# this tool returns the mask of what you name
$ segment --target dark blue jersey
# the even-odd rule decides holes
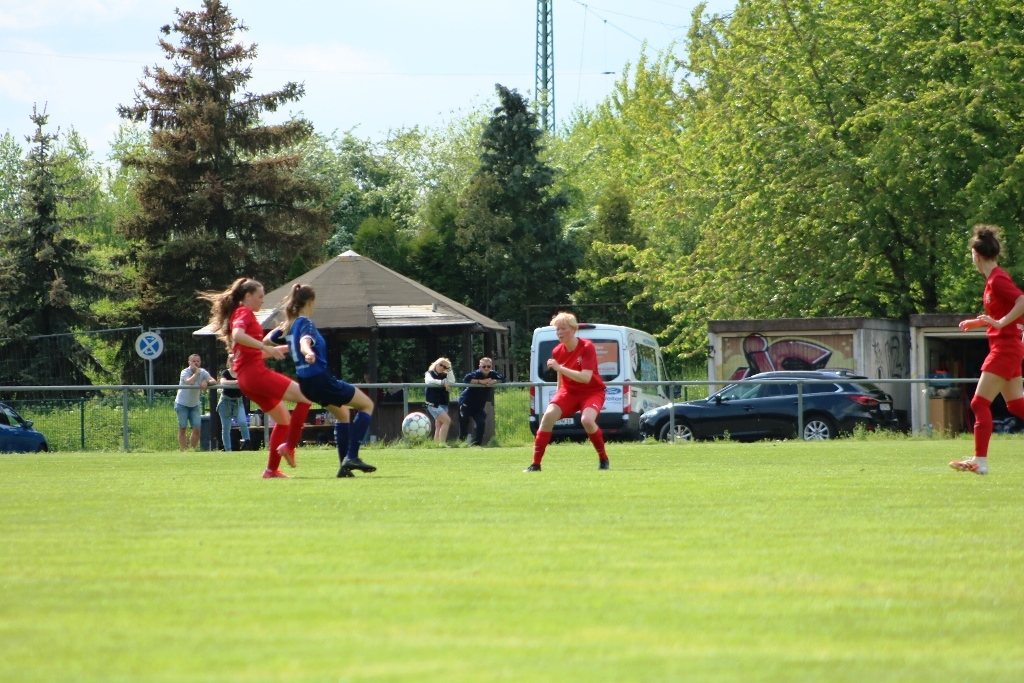
[[[325,340],[310,319],[301,315],[293,324],[285,337],[289,348],[290,354],[295,365],[296,373],[299,377],[313,377],[328,371],[327,360],[327,348]],[[311,364],[307,363],[301,348],[301,341],[303,337],[311,337],[315,361]]]

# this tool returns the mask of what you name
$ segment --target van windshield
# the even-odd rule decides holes
[[[619,363],[619,343],[612,339],[588,339],[594,344],[597,353],[598,371],[603,381],[612,381],[618,378],[620,372]],[[559,342],[555,340],[539,342],[537,357],[538,365],[536,369],[538,375],[542,381],[552,383],[557,382],[557,374],[548,368],[546,364],[551,357],[552,350]]]

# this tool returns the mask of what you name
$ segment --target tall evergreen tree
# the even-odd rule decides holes
[[[174,66],[146,68],[133,105],[118,107],[122,118],[148,122],[152,133],[148,152],[130,156],[124,162],[142,172],[136,189],[142,211],[122,224],[122,228],[135,244],[130,256],[139,269],[140,311],[145,324],[183,324],[202,321],[206,314],[194,299],[196,290],[221,288],[241,274],[259,278],[269,286],[282,282],[296,255],[308,262],[319,262],[327,231],[323,213],[312,205],[321,192],[318,184],[295,173],[301,157],[294,150],[314,132],[308,120],[294,118],[282,124],[264,125],[259,117],[303,96],[303,85],[289,82],[279,91],[259,95],[243,91],[252,74],[248,63],[256,56],[256,46],[234,42],[236,33],[247,30],[220,0],[204,0],[201,12],[177,10],[177,22],[160,30],[166,37],[173,32],[181,38],[177,46],[161,38],[160,45]]]
[[[460,264],[474,280],[469,304],[493,319],[516,321],[524,331],[529,305],[556,305],[567,301],[572,277],[579,258],[578,248],[563,236],[560,212],[569,203],[565,195],[553,192],[554,172],[541,157],[543,132],[538,127],[537,118],[519,93],[497,84],[499,103],[481,136],[480,166],[461,199],[457,238],[461,249]]]
[[[57,177],[59,161],[54,150],[56,136],[43,132],[49,116],[34,109],[31,118],[36,127],[34,135],[28,138],[30,148],[21,173],[17,207],[0,219],[0,289],[4,294],[0,301],[0,354],[9,361],[0,365],[0,383],[32,385],[53,384],[90,384],[89,372],[101,371],[100,365],[80,342],[68,333],[90,327],[93,319],[88,305],[103,296],[102,276],[90,259],[90,246],[76,239],[72,234],[75,228],[88,220],[88,216],[71,214],[69,209],[78,198],[66,182]]]

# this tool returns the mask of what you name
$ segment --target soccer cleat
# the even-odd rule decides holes
[[[293,468],[297,467],[295,453],[294,449],[283,446],[278,449],[279,454],[285,459],[289,466]]]
[[[343,467],[339,470],[336,478],[354,478],[354,475],[350,469]]]
[[[357,470],[366,473],[370,473],[375,472],[377,468],[365,462],[358,458],[354,458],[346,457],[341,464],[342,469],[350,470]]]
[[[972,457],[961,461],[953,461],[949,463],[950,467],[956,470],[966,472],[973,472],[980,475],[986,475],[988,472],[987,463],[978,460]]]
[[[265,479],[278,478],[291,478],[290,476],[279,470],[273,470],[266,469],[261,477]]]
[[[525,468],[523,472],[537,472],[541,471],[541,465],[534,463]]]
[[[607,459],[600,459],[599,462],[599,470],[608,470],[610,466],[609,460]]]

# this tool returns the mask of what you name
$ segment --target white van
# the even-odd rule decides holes
[[[589,339],[596,347],[599,373],[605,382],[665,381],[667,378],[659,345],[652,335],[636,329],[614,325],[580,323],[576,337]],[[669,402],[665,385],[629,386],[607,386],[605,403],[597,421],[606,436],[621,436],[638,437],[639,417],[645,412]],[[530,382],[545,385],[531,387],[530,428],[535,435],[541,418],[557,387],[557,375],[545,365],[554,347],[559,343],[553,325],[535,329],[531,346]],[[555,436],[586,436],[580,421],[580,412],[570,416],[565,416],[556,423],[554,431]]]

